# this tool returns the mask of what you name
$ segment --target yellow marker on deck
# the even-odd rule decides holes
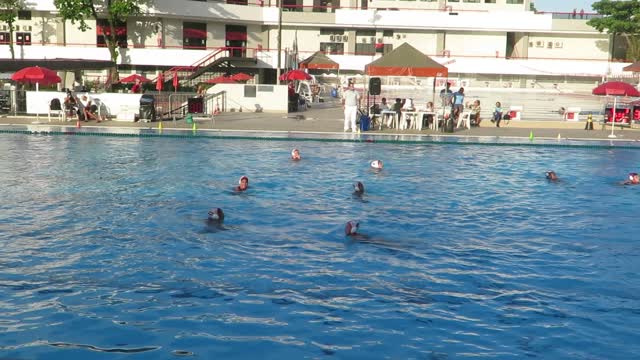
[[[162,131],[163,127],[162,125],[162,121],[160,121],[158,125],[158,130],[161,131]]]
[[[534,140],[534,136],[533,131],[531,131],[529,136],[529,140],[532,141]]]
[[[195,133],[197,131],[197,127],[195,122],[193,122],[192,129],[193,132]]]

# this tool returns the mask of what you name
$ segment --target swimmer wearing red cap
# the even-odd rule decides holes
[[[291,159],[295,161],[301,160],[301,156],[299,150],[295,148],[291,151]]]
[[[640,184],[640,179],[639,174],[634,172],[635,173],[629,173],[628,178],[623,184],[626,185],[636,185]]]
[[[234,189],[239,192],[247,190],[249,186],[249,180],[247,176],[242,176],[239,180],[239,185]]]
[[[371,168],[378,170],[382,170],[383,168],[383,164],[382,160],[373,160],[370,164]]]
[[[558,181],[559,179],[557,175],[554,171],[547,171],[545,174],[547,180],[552,181]]]

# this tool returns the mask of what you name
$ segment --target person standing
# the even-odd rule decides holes
[[[453,93],[452,106],[453,106],[452,110],[455,120],[459,119],[458,118],[461,114],[464,109],[464,89],[462,86],[454,95]]]
[[[451,105],[451,99],[453,95],[453,93],[451,89],[450,88],[451,84],[452,83],[448,82],[446,84],[446,88],[441,90],[440,93],[440,97],[442,102],[442,106],[443,108]]]
[[[353,83],[349,82],[347,90],[343,93],[342,102],[344,113],[344,129],[345,133],[351,126],[352,133],[357,131],[356,122],[358,107],[360,101],[360,97],[359,93],[355,91]]]
[[[138,78],[137,80],[136,78],[135,83],[132,87],[131,92],[132,93],[136,94],[141,92],[141,82]]]

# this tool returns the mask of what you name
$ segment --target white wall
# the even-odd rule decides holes
[[[528,48],[528,57],[533,58],[574,59],[596,59],[607,60],[609,44],[608,35],[578,35],[542,33],[537,33],[529,35],[529,42],[534,45]],[[548,42],[552,42],[552,48],[548,48]],[[543,47],[538,47],[540,43]]]
[[[455,33],[447,33],[446,38],[445,49],[450,51],[451,56],[457,55],[474,56],[494,56],[497,50],[501,56],[505,56],[506,44],[506,33],[492,33],[478,32],[474,33],[470,32],[457,32]]]
[[[97,94],[91,93],[76,93],[76,97],[80,98],[86,94],[95,99],[99,99],[108,109],[110,115],[115,116],[119,113],[122,105],[137,109],[139,108],[139,102],[142,95],[138,94],[112,93],[101,93]],[[27,114],[48,114],[48,106],[50,101],[54,98],[60,99],[62,105],[66,95],[64,92],[32,91],[26,91],[26,98]]]
[[[288,87],[285,85],[255,85],[233,84],[218,84],[206,90],[208,94],[218,93],[222,91],[226,91],[227,104],[226,105],[228,112],[231,108],[238,110],[241,106],[244,111],[254,112],[259,107],[265,112],[279,112],[286,113],[288,110]],[[256,97],[248,98],[244,97],[244,92],[245,86],[257,86]]]

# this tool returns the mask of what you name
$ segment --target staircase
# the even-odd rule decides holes
[[[179,87],[187,84],[191,86],[219,75],[221,72],[225,72],[238,66],[256,65],[257,59],[255,52],[252,57],[238,56],[236,54],[243,54],[248,50],[239,48],[223,47],[215,50],[205,56],[192,65],[188,66],[178,66],[170,68],[162,73],[165,87],[169,86],[173,86],[173,78],[177,75],[179,83]]]

